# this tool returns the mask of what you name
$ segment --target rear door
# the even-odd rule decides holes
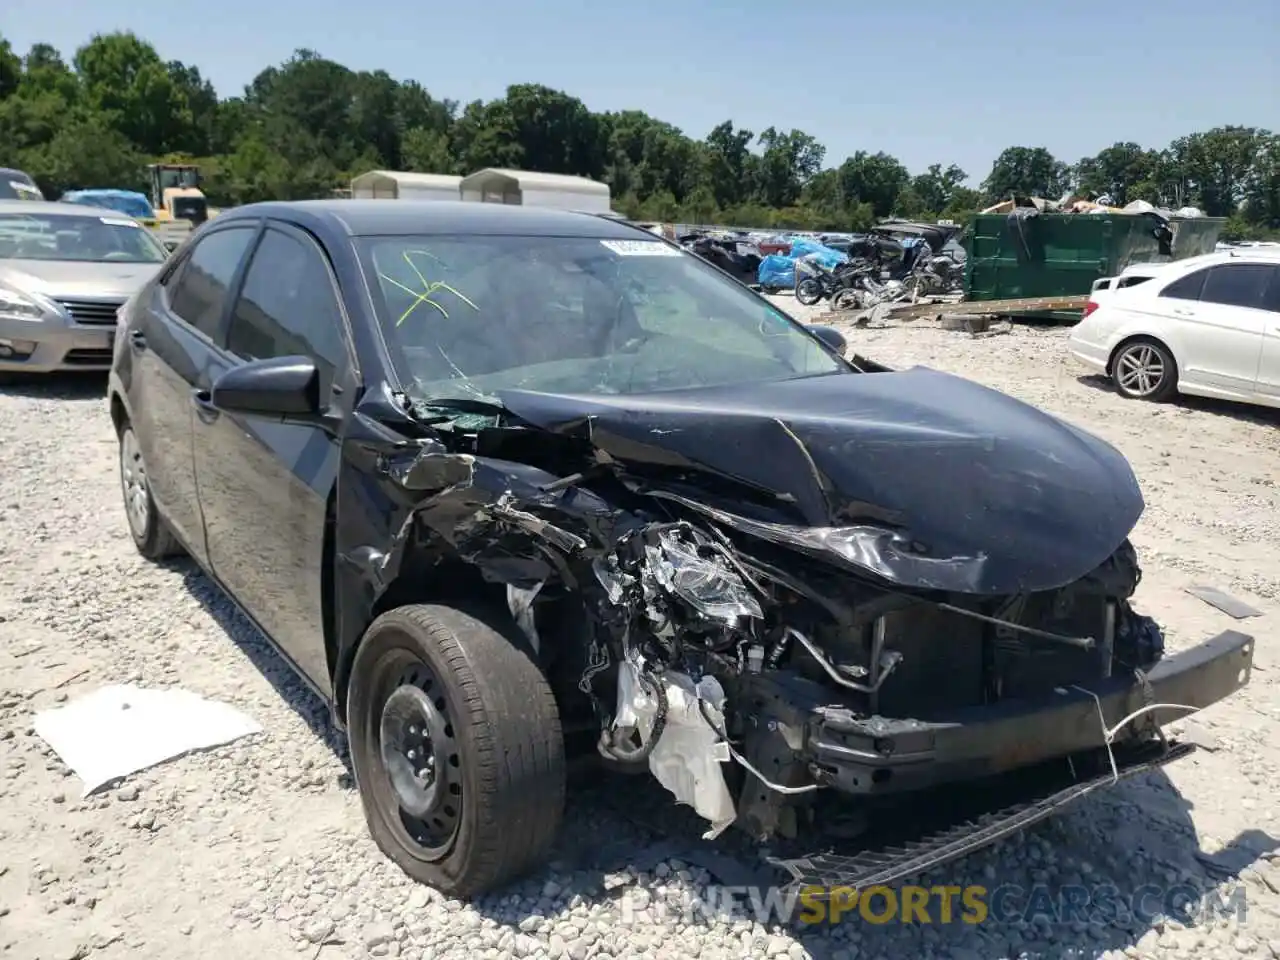
[[[1267,315],[1263,308],[1263,301],[1271,276],[1272,267],[1266,264],[1242,262],[1220,264],[1188,274],[1161,290],[1159,303],[1166,304],[1182,349],[1180,377],[1206,387],[1235,394],[1251,394],[1257,381]]]
[[[336,479],[340,449],[335,433],[318,426],[282,423],[275,419],[219,412],[206,404],[197,407],[194,423],[197,480],[206,529],[210,565],[215,575],[290,660],[324,693],[330,693],[322,587],[326,564],[325,531],[327,510]],[[251,360],[300,355],[314,359],[322,371],[322,392],[334,413],[348,414],[355,373],[343,309],[327,255],[309,234],[274,221],[263,232],[252,255],[230,315],[224,350],[219,350],[201,382],[206,391],[224,370]]]
[[[128,334],[132,369],[130,408],[153,496],[174,531],[201,563],[207,559],[202,519],[197,498],[193,457],[192,391],[211,361],[220,337],[231,290],[257,229],[256,222],[230,225],[200,237],[177,266],[154,289]]]
[[[1264,299],[1263,308],[1266,314],[1264,322],[1265,328],[1256,389],[1259,395],[1273,401],[1280,401],[1280,266],[1271,265],[1271,279]]]

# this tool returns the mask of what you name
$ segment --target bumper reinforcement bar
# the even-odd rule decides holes
[[[786,889],[818,888],[808,891],[819,899],[830,896],[834,888],[864,889],[909,878],[983,848],[1051,816],[1070,803],[1098,789],[1108,786],[1116,780],[1108,766],[1103,773],[1010,805],[937,830],[912,841],[865,850],[849,856],[829,852],[789,859],[770,857],[769,862],[791,876]],[[1150,771],[1195,752],[1192,744],[1170,742],[1168,746],[1152,741],[1140,750],[1128,752],[1123,758],[1117,750],[1116,761],[1119,780]]]

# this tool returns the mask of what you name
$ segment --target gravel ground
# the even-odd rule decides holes
[[[1261,640],[1251,687],[1181,729],[1207,748],[1173,767],[1096,795],[1036,829],[924,878],[923,884],[1114,885],[1123,896],[1144,884],[1244,890],[1248,916],[1187,925],[1169,917],[1120,916],[1112,923],[869,924],[858,920],[822,930],[795,931],[738,917],[688,915],[677,908],[713,883],[691,825],[676,817],[667,845],[616,811],[636,784],[590,784],[574,797],[555,864],[502,896],[463,906],[397,876],[368,840],[341,739],[328,726],[324,710],[200,574],[188,565],[153,566],[139,559],[129,541],[117,486],[114,441],[98,377],[0,388],[0,429],[9,440],[0,494],[0,956],[46,960],[247,956],[324,958],[613,957],[785,958],[1280,957],[1280,859],[1275,859],[1280,781],[1280,669],[1273,641],[1280,615],[1280,413],[1197,401],[1156,407],[1125,402],[1063,363],[1065,331],[1019,328],[1007,335],[976,338],[920,323],[848,331],[854,349],[894,366],[920,363],[965,375],[1027,399],[1104,436],[1132,459],[1149,501],[1135,538],[1146,571],[1137,606],[1160,617],[1175,648],[1241,625]],[[79,800],[79,786],[31,731],[32,713],[110,681],[179,686],[237,705],[260,721],[267,732],[139,774],[101,797]],[[1264,616],[1239,624],[1183,592],[1194,581],[1219,586],[1263,609]],[[614,866],[601,850],[619,853],[631,866]]]

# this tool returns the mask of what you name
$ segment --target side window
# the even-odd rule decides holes
[[[218,335],[218,326],[235,272],[254,234],[254,227],[245,226],[218,231],[201,239],[168,283],[170,310],[184,321],[215,340]]]
[[[253,255],[231,319],[227,349],[244,360],[303,355],[313,358],[320,367],[323,387],[326,391],[346,352],[341,314],[327,265],[318,249],[278,230],[268,228]]]
[[[1263,308],[1269,311],[1280,313],[1280,266],[1271,266],[1271,279],[1266,293],[1264,297]]]
[[[1160,293],[1160,297],[1187,300],[1199,300],[1204,286],[1206,278],[1212,268],[1195,271],[1180,278],[1166,286]]]
[[[1201,294],[1201,301],[1234,306],[1262,309],[1264,296],[1274,268],[1270,264],[1256,263],[1236,263],[1217,266],[1211,269]]]

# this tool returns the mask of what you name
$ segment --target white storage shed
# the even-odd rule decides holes
[[[351,197],[357,199],[448,200],[457,201],[461,197],[460,186],[463,178],[459,176],[410,172],[375,170],[356,176],[351,183]]]
[[[585,178],[575,176],[495,168],[488,168],[473,173],[462,179],[460,187],[462,200],[545,207],[581,212],[603,214],[611,213],[610,190],[607,184]]]

